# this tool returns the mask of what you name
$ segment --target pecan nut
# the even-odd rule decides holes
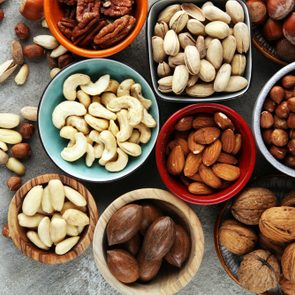
[[[102,9],[102,13],[107,16],[114,17],[122,16],[130,14],[132,10],[133,1],[131,0],[111,0],[106,2],[109,4],[107,6],[109,7]]]
[[[65,4],[71,6],[75,5],[77,2],[77,0],[58,0],[59,3]]]
[[[96,18],[100,16],[100,11],[101,1],[93,0],[77,0],[77,4],[76,17],[78,22],[87,23],[93,19],[94,18]]]
[[[58,26],[61,32],[69,39],[71,39],[72,35],[73,28],[74,29],[77,25],[77,21],[70,18],[64,17],[58,22]]]

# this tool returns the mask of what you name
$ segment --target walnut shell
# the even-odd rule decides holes
[[[280,276],[280,266],[275,256],[268,251],[263,250],[259,249],[252,252],[244,256],[243,260],[238,271],[238,278],[241,286],[252,292],[259,294],[276,287],[278,283]]]
[[[282,268],[283,273],[285,278],[291,282],[295,284],[295,243],[291,243],[293,244],[288,245],[285,250],[282,256],[281,262]]]
[[[277,199],[273,192],[267,189],[263,188],[255,187],[257,188],[249,188],[243,191],[238,197],[235,201],[231,209],[231,211],[234,217],[241,222],[248,225],[257,225],[262,214],[266,209],[276,206],[277,202]]]
[[[292,191],[290,192],[282,199],[281,206],[286,206],[295,207],[295,191]]]
[[[268,238],[275,241],[280,242],[289,242],[295,239],[295,208],[284,206],[276,207],[270,208],[264,211],[260,219],[259,226],[261,233]]]
[[[274,254],[279,258],[281,257],[283,253],[286,246],[286,245],[287,244],[275,241],[274,241],[266,237],[262,234],[260,232],[259,239],[259,244],[262,249],[267,250]]]
[[[231,252],[238,255],[243,255],[248,253],[252,251],[255,247],[257,240],[257,236],[253,230],[242,224],[234,220],[225,220],[220,228],[219,239],[220,237],[220,244],[222,245]]]
[[[283,277],[282,277],[280,281],[280,285],[285,295],[295,295],[295,283],[293,283]]]

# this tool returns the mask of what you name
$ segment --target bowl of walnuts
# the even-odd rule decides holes
[[[227,274],[237,283],[249,291],[258,294],[283,294],[294,294],[290,291],[295,290],[294,256],[295,258],[295,199],[294,186],[295,182],[293,178],[282,175],[274,175],[257,178],[233,200],[227,202],[217,218],[215,226],[215,248],[220,261]]]

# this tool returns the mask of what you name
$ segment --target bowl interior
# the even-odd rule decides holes
[[[187,284],[197,272],[201,262],[204,250],[204,240],[202,227],[198,218],[192,210],[182,201],[178,199],[169,192],[158,189],[140,189],[125,194],[117,199],[105,210],[96,226],[94,237],[93,246],[95,260],[98,268],[107,281],[122,294],[158,294],[160,287],[163,294],[174,294]],[[127,204],[136,202],[140,204],[142,201],[146,203],[150,203],[154,204],[161,209],[164,213],[166,212],[178,222],[185,226],[191,237],[191,252],[189,258],[180,270],[171,267],[165,266],[155,279],[148,283],[141,284],[137,283],[126,285],[119,282],[110,272],[107,266],[105,253],[106,243],[106,238],[105,229],[112,215],[120,208]]]
[[[8,215],[8,220],[10,235],[16,247],[26,255],[37,261],[48,264],[58,264],[70,261],[74,259],[87,249],[91,242],[93,237],[94,229],[98,219],[98,211],[94,200],[90,192],[81,184],[75,180],[63,175],[53,174],[47,174],[45,175],[39,176],[27,182],[17,191],[10,204]],[[87,209],[90,220],[90,224],[86,226],[80,236],[80,240],[70,251],[63,255],[57,255],[53,250],[47,251],[38,248],[27,238],[26,233],[29,229],[19,226],[17,215],[21,212],[23,200],[28,192],[36,185],[41,185],[45,186],[52,179],[60,179],[62,183],[71,187],[84,196],[87,201]]]
[[[147,23],[147,37],[148,51],[150,71],[154,90],[161,99],[173,102],[199,102],[222,101],[240,97],[243,94],[247,91],[250,86],[252,70],[252,50],[251,45],[246,55],[247,61],[246,69],[244,75],[248,82],[248,86],[241,90],[233,93],[215,93],[209,97],[203,98],[194,98],[187,95],[186,94],[176,95],[172,93],[163,93],[158,90],[158,85],[157,81],[159,80],[157,73],[157,64],[153,60],[152,42],[151,42],[154,31],[154,27],[157,21],[159,15],[161,11],[170,5],[177,4],[184,2],[190,2],[195,4],[200,7],[207,1],[199,0],[189,0],[185,1],[173,0],[159,0],[151,7],[149,13]],[[247,7],[245,3],[241,0],[236,0],[242,5],[245,15],[245,22],[248,26],[251,34],[251,24],[249,15]],[[224,10],[226,1],[224,0],[214,0],[214,5]]]
[[[236,195],[247,183],[253,172],[256,160],[256,151],[254,139],[251,131],[247,124],[241,116],[233,110],[225,106],[217,104],[199,104],[186,107],[177,112],[168,119],[162,128],[159,135],[156,148],[157,166],[161,177],[165,184],[171,191],[184,200],[194,204],[209,205],[220,203]],[[242,135],[242,147],[239,156],[239,165],[241,173],[239,178],[228,187],[225,189],[210,195],[204,196],[199,196],[191,194],[183,183],[176,177],[169,174],[166,168],[166,147],[171,139],[171,135],[175,129],[175,126],[179,119],[185,116],[195,115],[198,113],[213,113],[219,111],[223,112],[231,119],[235,126],[237,131]]]
[[[125,176],[133,171],[137,168],[144,162],[151,152],[155,143],[159,129],[159,115],[157,102],[153,93],[150,87],[143,77],[130,67],[121,63],[115,61],[104,59],[93,59],[79,62],[68,67],[59,73],[49,84],[44,92],[39,106],[38,115],[38,124],[41,141],[46,151],[49,156],[57,166],[67,173],[81,179],[96,182],[102,182],[114,180]],[[152,101],[152,105],[149,111],[155,119],[157,123],[157,127],[152,130],[152,137],[148,143],[142,145],[142,153],[138,158],[129,157],[129,161],[127,167],[123,170],[119,172],[113,173],[106,171],[105,168],[95,163],[91,168],[86,166],[84,157],[73,163],[67,162],[63,160],[60,154],[63,149],[67,145],[67,141],[63,139],[59,136],[59,130],[52,124],[52,113],[55,107],[61,102],[65,100],[63,96],[63,84],[66,78],[75,73],[83,73],[89,75],[93,81],[94,81],[104,74],[110,74],[112,78],[121,81],[130,77],[142,85],[142,91],[144,96]]]
[[[51,32],[61,44],[69,50],[81,56],[88,57],[106,57],[117,53],[127,47],[136,37],[139,33],[145,21],[147,15],[148,5],[146,0],[135,0],[135,7],[134,16],[137,21],[135,26],[133,30],[126,38],[116,45],[111,47],[107,49],[97,50],[93,50],[81,48],[76,46],[61,33],[58,27],[58,23],[63,16],[64,12],[61,8],[60,3],[56,0],[44,0],[44,9],[45,17]]]

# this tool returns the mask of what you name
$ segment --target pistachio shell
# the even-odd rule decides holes
[[[208,49],[209,45],[213,39],[212,37],[208,36],[205,38],[205,48]]]
[[[192,3],[184,3],[181,5],[181,9],[185,11],[189,16],[200,21],[205,21],[205,17],[202,11],[199,7]]]
[[[230,35],[222,41],[223,51],[223,58],[226,63],[230,63],[232,60],[236,50],[236,40],[234,36]]]
[[[160,62],[157,68],[157,73],[160,78],[165,77],[171,74],[171,70],[169,66],[166,62],[162,62],[161,64]]]
[[[223,59],[223,48],[221,42],[217,39],[213,39],[210,43],[207,50],[207,60],[216,68],[214,69],[219,69],[222,63]]]
[[[232,75],[242,76],[244,73],[246,66],[246,57],[244,55],[240,54],[235,54],[233,58],[231,63],[232,69]]]
[[[186,92],[189,96],[196,97],[207,97],[213,94],[214,93],[213,84],[211,83],[198,83],[191,87],[186,88]]]
[[[214,89],[216,92],[220,92],[224,91],[228,84],[230,79],[231,71],[231,65],[225,63],[225,64],[222,65],[217,73],[214,83]]]
[[[168,24],[173,15],[178,11],[181,10],[181,6],[179,4],[175,4],[167,7],[160,13],[158,20],[158,22],[164,21],[165,22]]]
[[[154,30],[154,35],[162,38],[163,40],[166,34],[169,29],[169,28],[166,22],[162,21],[157,23],[156,24]]]
[[[225,23],[221,21],[212,21],[205,26],[205,31],[209,36],[220,39],[224,39],[225,38],[229,35],[230,31],[229,26]]]
[[[196,41],[196,46],[199,52],[201,60],[203,58],[205,58],[206,54],[205,40],[203,36],[198,36],[197,40]]]
[[[172,29],[177,33],[181,32],[187,24],[189,18],[187,13],[184,11],[177,11],[172,17],[169,22],[169,27]]]
[[[248,83],[247,79],[241,76],[231,76],[229,80],[229,82],[227,86],[224,90],[226,92],[235,92],[240,90],[244,88],[248,85]]]
[[[243,22],[244,20],[244,12],[243,8],[239,2],[235,0],[231,0],[227,1],[225,6],[227,14],[230,15],[231,19],[234,24],[239,22]]]
[[[172,84],[173,76],[168,76],[163,78],[159,80],[158,81],[159,86],[158,88],[161,92],[166,93],[172,92]]]
[[[199,78],[199,76],[197,75],[190,75],[189,79],[187,83],[187,87],[190,87],[196,84]]]
[[[200,56],[197,48],[194,46],[193,46],[190,45],[185,48],[184,56],[185,64],[190,74],[195,75],[199,73],[200,69]]]
[[[240,53],[245,53],[249,50],[250,44],[250,34],[248,26],[244,23],[242,22],[236,23],[233,29],[233,34],[236,39],[237,47],[237,51]]]
[[[181,52],[179,53],[175,56],[169,56],[168,61],[169,65],[171,68],[175,68],[178,65],[184,65],[185,63],[184,58],[184,54],[185,53]]]
[[[195,19],[190,19],[187,23],[187,28],[189,32],[195,35],[205,35],[205,26],[199,21]]]
[[[229,24],[231,20],[231,17],[226,13],[217,7],[213,5],[208,5],[210,6],[205,6],[202,10],[206,18],[211,21],[221,21],[227,24]]]
[[[214,80],[216,75],[216,71],[214,67],[211,63],[204,59],[203,58],[200,62],[200,69],[199,76],[202,81],[206,82],[210,82]]]
[[[14,64],[13,60],[8,60],[0,65],[0,83],[4,82],[15,70],[17,68],[17,64]]]
[[[161,37],[155,36],[153,38],[152,36],[152,41],[153,57],[154,61],[158,63],[162,62],[166,57],[166,54],[164,50],[164,41]]]
[[[191,45],[195,45],[195,41],[196,42],[190,33],[186,32],[184,33],[179,34],[178,38],[179,38],[180,45],[184,50],[186,46]]]
[[[172,91],[176,94],[181,94],[184,90],[186,88],[189,77],[189,73],[186,67],[187,66],[181,65],[177,66],[176,67],[173,75],[172,86]]]
[[[164,40],[164,50],[167,55],[174,56],[178,54],[180,50],[180,45],[177,34],[176,34],[174,30],[169,30],[166,34]]]

